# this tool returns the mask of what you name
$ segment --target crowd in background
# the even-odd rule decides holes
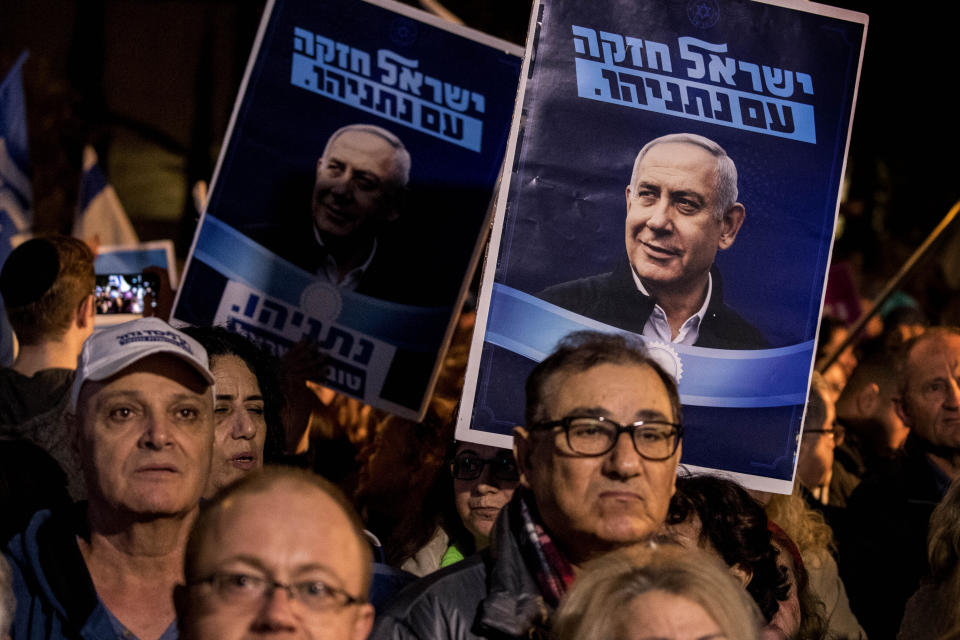
[[[748,491],[723,476],[691,475],[678,465],[683,435],[674,382],[661,372],[666,401],[647,391],[634,401],[660,417],[622,427],[634,441],[604,431],[651,382],[631,384],[623,354],[659,372],[636,343],[601,344],[610,364],[576,363],[577,350],[601,348],[591,342],[560,349],[560,363],[528,380],[528,424],[518,432],[515,451],[453,440],[453,422],[464,373],[473,315],[463,314],[424,421],[402,419],[326,389],[310,380],[324,358],[305,342],[278,360],[244,337],[216,327],[176,330],[151,317],[94,332],[93,253],[81,240],[51,235],[28,241],[15,250],[0,274],[0,291],[21,344],[18,359],[0,374],[0,496],[5,514],[2,530],[18,603],[4,595],[5,629],[15,619],[13,637],[76,637],[78,620],[94,626],[99,608],[108,627],[143,638],[192,633],[181,616],[200,605],[175,604],[171,595],[192,569],[189,542],[184,575],[184,544],[202,498],[206,520],[233,517],[224,489],[259,495],[286,486],[315,486],[346,515],[353,542],[373,561],[349,595],[348,606],[370,600],[377,608],[373,637],[502,637],[482,632],[484,618],[458,620],[470,630],[417,629],[424,599],[461,589],[443,583],[481,567],[499,577],[529,562],[522,542],[510,564],[502,547],[520,518],[541,533],[534,544],[553,579],[536,576],[544,616],[530,614],[530,632],[562,638],[605,637],[642,622],[664,637],[688,637],[655,627],[699,620],[725,637],[808,638],[949,638],[960,628],[958,580],[960,436],[960,329],[929,325],[916,305],[895,310],[826,366],[847,333],[844,324],[825,318],[820,335],[819,369],[813,376],[791,496]],[[604,482],[643,483],[645,526],[626,543],[600,545],[565,530],[565,520],[604,518],[563,502],[585,461],[601,460]],[[261,595],[275,577],[217,572],[204,578],[226,603]],[[89,603],[67,603],[49,562],[86,566]],[[188,495],[135,489],[128,477],[171,472],[194,478]],[[571,412],[551,407],[591,393],[616,406],[607,417],[562,419]],[[289,594],[309,605],[311,585],[348,593],[323,581],[290,583]],[[357,609],[348,626],[364,637],[376,615],[373,607]],[[243,486],[267,464],[301,468]],[[624,369],[618,376],[577,379],[575,392],[553,389],[579,376],[600,376],[606,366]],[[270,536],[290,528],[280,513],[270,521]],[[57,545],[65,530],[77,537],[71,554]],[[129,556],[146,551],[154,555],[149,571]],[[542,429],[554,434],[550,457],[542,452]],[[131,585],[122,571],[144,571]],[[191,467],[207,454],[210,467]],[[613,442],[592,450],[598,436]]]
[[[552,485],[543,478],[572,478],[568,423],[552,426],[552,455],[532,433],[529,461],[510,450],[456,441],[452,433],[475,316],[462,314],[424,421],[404,420],[315,383],[323,357],[305,342],[278,359],[243,337],[218,328],[198,327],[177,332],[154,318],[123,331],[154,331],[171,337],[158,352],[152,342],[107,345],[112,332],[93,339],[93,252],[80,241],[49,235],[20,246],[0,273],[0,291],[21,348],[12,367],[0,370],[0,536],[0,632],[15,638],[237,638],[246,637],[409,638],[959,638],[960,629],[960,348],[957,239],[949,233],[848,347],[837,353],[855,318],[824,314],[792,495],[750,492],[727,478],[689,474],[680,463],[683,435],[678,427],[649,435],[674,447],[663,459],[636,445],[641,426],[613,434],[613,449],[575,461],[602,460],[601,477],[640,490],[646,522],[623,539],[594,527],[607,516],[582,515],[563,482]],[[897,218],[888,206],[894,194],[903,202],[908,167],[873,160],[853,146],[853,189],[842,206],[833,263],[846,271],[862,299],[862,313],[905,259],[922,229],[908,217],[935,215],[928,207]],[[43,211],[70,212],[79,128],[50,126],[39,130],[58,162],[40,163],[37,196]],[[605,366],[654,368],[626,342],[592,366],[563,364],[559,370],[596,374]],[[176,476],[175,491],[131,491],[126,476]],[[105,412],[99,403],[117,383],[137,402]],[[927,142],[909,126],[888,132],[919,146]],[[683,424],[678,411],[666,408],[654,422]],[[893,144],[861,133],[859,149]],[[553,372],[538,383],[545,388],[575,374]],[[670,399],[670,383],[663,380],[662,397],[635,399],[655,404]],[[323,557],[322,570],[289,557]],[[114,354],[125,365],[100,378]],[[886,68],[868,54],[866,74]],[[918,153],[899,153],[895,162],[913,163]],[[140,429],[121,438],[109,425]],[[63,91],[48,99],[66,111]],[[532,425],[565,415],[536,415]]]

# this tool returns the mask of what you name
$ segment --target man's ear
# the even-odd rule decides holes
[[[682,439],[678,444],[676,453],[675,454],[677,462],[677,466],[675,468],[672,480],[671,479],[670,493],[671,499],[676,492],[676,486],[677,472],[679,469],[679,462],[682,457]]]
[[[912,421],[910,416],[910,412],[902,396],[898,395],[893,398],[894,407],[897,414],[905,426],[912,428]]]
[[[856,405],[859,416],[864,417],[872,416],[877,408],[880,397],[880,391],[879,386],[875,383],[870,383],[862,388],[856,395]]]
[[[629,207],[631,195],[631,188],[629,184],[628,184],[625,189],[625,197],[627,206]]]
[[[514,455],[520,474],[520,482],[522,486],[530,488],[529,476],[533,447],[532,436],[523,426],[515,426],[513,432],[513,449]]]
[[[387,195],[389,199],[389,208],[382,219],[389,224],[396,222],[400,218],[401,214],[406,208],[409,197],[409,191],[406,186],[401,187],[395,186],[392,193]]]
[[[721,233],[718,245],[720,249],[726,249],[732,246],[745,218],[745,209],[741,203],[734,203],[723,215],[721,219]]]
[[[740,582],[745,589],[752,580],[753,574],[752,570],[740,562],[728,568],[729,572]]]
[[[372,628],[374,620],[374,608],[372,604],[366,603],[358,606],[359,610],[355,619],[351,635],[351,640],[366,640]]]
[[[94,294],[90,294],[81,301],[76,310],[76,316],[74,319],[75,325],[79,328],[86,328],[92,324],[94,320],[96,306],[95,305],[95,298]]]

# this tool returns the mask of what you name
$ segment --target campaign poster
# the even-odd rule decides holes
[[[523,423],[525,378],[568,332],[583,329],[637,333],[677,381],[684,412],[683,466],[723,472],[748,486],[786,493],[791,489],[854,107],[867,23],[867,16],[809,2],[764,2],[744,0],[540,0],[535,7],[503,184],[481,290],[481,300],[457,431],[458,439],[509,447],[512,427]]]
[[[171,318],[194,325],[224,325],[279,354],[306,338],[328,356],[317,382],[407,418],[422,416],[472,272],[478,261],[492,212],[492,202],[507,143],[521,64],[522,48],[387,0],[273,0],[267,5],[185,270]]]

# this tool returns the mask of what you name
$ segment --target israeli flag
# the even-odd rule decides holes
[[[98,157],[92,146],[88,145],[83,150],[83,174],[81,179],[77,210],[71,235],[87,242],[93,246],[137,244],[138,237],[120,202],[115,190],[108,182],[98,163]]]
[[[32,189],[30,180],[25,98],[22,83],[21,68],[29,53],[24,51],[0,83],[0,266],[6,259],[19,237],[27,233],[32,223]],[[14,355],[13,333],[0,299],[0,366],[10,366]]]

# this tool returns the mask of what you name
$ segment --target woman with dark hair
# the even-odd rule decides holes
[[[242,476],[262,467],[264,463],[280,459],[284,452],[285,436],[281,415],[283,401],[276,374],[276,362],[274,358],[247,339],[222,327],[192,327],[183,330],[207,350],[211,370],[215,379],[215,433],[214,456],[204,498],[210,498],[221,488]]]
[[[683,546],[700,548],[717,554],[739,579],[756,602],[767,624],[773,619],[783,601],[787,601],[790,590],[788,578],[778,565],[778,551],[772,544],[765,510],[742,488],[734,482],[714,476],[699,475],[677,478],[676,492],[671,502],[667,518],[668,536]]]

